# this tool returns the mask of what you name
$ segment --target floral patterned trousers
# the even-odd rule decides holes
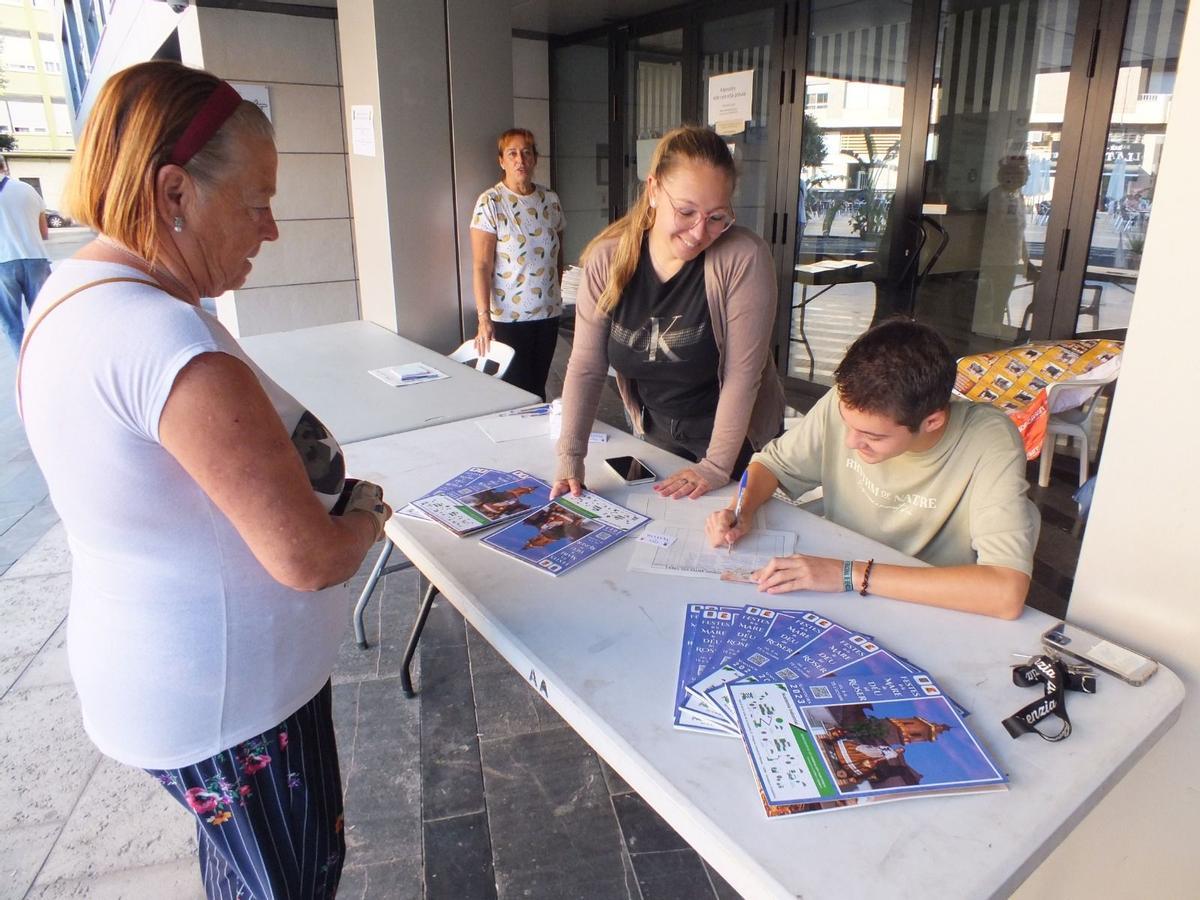
[[[200,870],[209,900],[275,900],[279,898],[334,898],[345,855],[342,790],[332,718],[331,685],[327,682],[323,689],[303,707],[274,728],[203,761],[181,769],[147,770],[196,818]]]

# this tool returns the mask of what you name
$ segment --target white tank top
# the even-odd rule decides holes
[[[231,523],[159,442],[159,419],[178,372],[196,355],[217,350],[240,358],[253,368],[304,459],[314,491],[330,509],[343,488],[344,462],[340,449],[318,420],[254,366],[225,328],[211,315],[150,286],[121,283],[86,289],[48,315],[27,347],[20,384],[28,439],[66,528],[73,559],[67,650],[87,732],[102,752],[126,764],[147,768],[176,768],[210,757],[279,723],[314,696],[330,676],[350,608],[348,585],[307,593],[277,583],[258,562]],[[116,264],[69,260],[56,267],[40,297],[47,304],[80,285],[107,277],[147,278],[143,273]]]

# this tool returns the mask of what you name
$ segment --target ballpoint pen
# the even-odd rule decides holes
[[[733,521],[731,527],[736,527],[740,518],[744,496],[744,492],[747,484],[748,476],[748,471],[744,471],[740,479],[733,517]],[[732,545],[728,540],[727,534],[727,551],[731,556]]]
[[[405,374],[400,376],[400,381],[404,383],[427,380],[439,378],[439,374],[434,372],[421,372],[419,373]]]

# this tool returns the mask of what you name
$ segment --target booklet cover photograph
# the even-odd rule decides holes
[[[648,518],[589,492],[584,492],[580,497],[559,497],[548,505],[486,538],[484,544],[554,575],[560,575],[619,540],[646,522]]]

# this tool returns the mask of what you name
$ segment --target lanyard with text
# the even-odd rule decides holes
[[[1028,665],[1013,666],[1012,674],[1014,684],[1021,687],[1034,686],[1041,683],[1044,689],[1043,696],[1022,708],[1002,722],[1011,737],[1016,738],[1028,733],[1035,733],[1047,741],[1056,742],[1064,739],[1071,734],[1071,725],[1066,708],[1065,694],[1067,690],[1091,693],[1096,692],[1096,680],[1093,674],[1071,670],[1059,659],[1043,655],[1033,658]],[[1049,735],[1041,731],[1037,726],[1042,720],[1054,715],[1062,721],[1062,728],[1057,734]]]

